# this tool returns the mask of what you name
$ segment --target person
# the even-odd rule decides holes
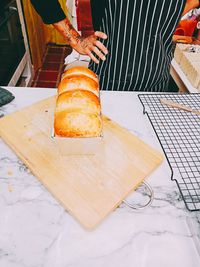
[[[44,23],[51,24],[64,36],[74,50],[81,54],[88,55],[91,59],[88,67],[99,76],[101,89],[106,90],[135,91],[141,91],[162,92],[171,91],[168,87],[170,75],[170,66],[173,55],[173,44],[172,37],[181,16],[191,9],[199,6],[199,0],[168,0],[122,0],[90,0],[91,4],[93,24],[95,33],[83,39],[73,27],[70,22],[66,17],[57,0],[42,1],[36,0],[31,0],[33,6],[42,18]]]

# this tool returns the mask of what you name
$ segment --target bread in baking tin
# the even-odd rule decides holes
[[[75,67],[70,69],[65,72],[60,83],[58,87],[58,95],[56,105],[55,115],[54,122],[54,131],[56,136],[65,137],[96,137],[101,136],[102,132],[102,127],[101,108],[99,94],[99,82],[96,74],[90,70],[86,68],[81,66],[82,67]]]

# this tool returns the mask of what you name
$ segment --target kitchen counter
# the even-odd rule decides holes
[[[89,232],[83,229],[73,218],[51,195],[30,172],[4,142],[0,138],[0,267],[7,267],[130,267],[200,267],[200,212],[191,212],[187,211],[181,197],[176,183],[170,180],[171,172],[166,160],[147,179],[154,192],[154,200],[150,207],[139,211],[132,210],[123,204],[112,213],[96,230]],[[142,112],[142,106],[135,92],[102,92],[101,96],[103,109],[103,113],[108,116],[157,149],[161,151],[160,145],[146,116]],[[8,88],[16,97],[14,101],[0,109],[0,116],[8,114],[53,95],[57,92],[53,89],[25,88]],[[132,193],[136,195],[140,193]]]

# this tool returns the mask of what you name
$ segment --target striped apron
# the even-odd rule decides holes
[[[105,61],[100,61],[99,65],[90,61],[89,68],[95,72],[99,77],[102,90],[138,91],[150,91],[155,92],[168,91],[169,73],[170,65],[173,55],[173,48],[172,37],[183,11],[186,0],[100,0],[91,0],[92,12],[93,17],[96,24],[94,28],[104,32],[108,35],[108,39],[103,41],[104,45],[108,48],[109,52]]]

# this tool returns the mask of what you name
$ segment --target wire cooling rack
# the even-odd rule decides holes
[[[171,180],[175,180],[188,210],[193,211],[200,210],[200,116],[161,104],[160,99],[163,98],[188,106],[195,109],[200,110],[200,94],[195,94],[139,94],[138,96],[143,106],[143,112],[146,113],[150,121],[159,140],[169,164],[172,172]]]

